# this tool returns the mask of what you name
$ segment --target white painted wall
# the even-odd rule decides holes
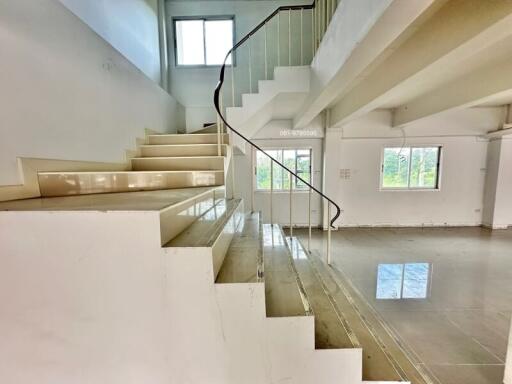
[[[341,129],[328,128],[326,140],[326,168],[327,194],[335,197],[344,211],[339,226],[366,226],[481,225],[482,215],[487,146],[488,142],[479,135],[497,127],[502,117],[502,110],[498,108],[485,108],[452,112],[412,125],[405,130],[405,140],[400,130],[391,128],[391,112],[384,110],[374,111],[364,117],[346,125]],[[402,145],[439,145],[443,147],[440,191],[380,191],[381,154],[383,146],[399,146]],[[351,177],[347,180],[340,178],[340,169],[350,169]]]
[[[99,35],[121,53],[152,80],[159,84],[161,75],[160,68],[160,52],[158,22],[158,0],[96,0],[92,1],[76,0],[58,0],[63,4]]]
[[[170,60],[170,91],[186,108],[187,131],[191,131],[201,128],[204,122],[216,122],[213,104],[213,91],[218,81],[219,67],[205,68],[190,68],[176,67],[175,63],[174,34],[172,22],[172,17],[188,16],[235,15],[235,32],[237,41],[244,36],[280,5],[304,4],[304,0],[248,1],[193,1],[167,1],[168,37]],[[241,93],[249,93],[248,64],[248,47],[244,46],[236,57],[237,61],[235,68],[236,104],[240,106],[241,98]],[[264,79],[264,36],[262,31],[252,39],[253,92],[257,91],[257,80]],[[268,74],[272,76],[273,68],[277,63],[277,22],[275,20],[268,25],[267,30]],[[292,36],[292,64],[298,65],[300,61],[300,32],[300,14],[295,12],[292,16],[292,27],[295,32]],[[288,16],[283,14],[281,18],[281,59],[283,64],[288,64]],[[312,58],[311,45],[311,34],[306,32],[310,30],[311,18],[310,13],[306,12],[304,18],[304,62],[309,64]],[[231,106],[231,75],[228,70],[224,99],[226,106]]]
[[[273,120],[260,130],[255,136],[253,140],[256,144],[264,149],[283,148],[312,148],[313,185],[321,191],[322,185],[322,145],[323,131],[321,127],[321,119],[316,119],[312,124],[303,130],[292,131],[292,120]],[[252,179],[255,186],[254,172],[251,168],[251,160],[252,152],[248,149],[245,154],[235,155],[236,195],[244,198],[246,211],[251,210],[251,197]],[[292,218],[294,225],[308,226],[308,215],[307,210],[309,197],[308,192],[294,192],[292,203],[293,209]],[[274,223],[289,225],[289,192],[273,192],[273,215]],[[263,222],[270,223],[270,192],[256,191],[254,195],[254,211],[262,211]],[[312,226],[318,226],[321,222],[321,203],[319,195],[313,192],[312,196],[311,211]]]
[[[76,17],[57,0],[24,1],[0,1],[0,85],[0,103],[2,110],[0,117],[0,185],[18,184],[22,182],[17,172],[16,156],[74,160],[117,162],[125,160],[125,149],[134,148],[136,137],[143,137],[145,128],[173,132],[182,124],[183,116],[180,105],[156,84],[145,76],[129,61]]]

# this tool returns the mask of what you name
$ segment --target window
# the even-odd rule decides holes
[[[430,270],[430,263],[406,263],[404,264],[378,264],[376,296],[377,299],[422,299],[427,298],[429,292]]]
[[[440,163],[441,147],[388,147],[384,149],[382,166],[381,187],[384,189],[439,189],[439,169]]]
[[[176,65],[181,66],[209,66],[222,65],[227,52],[231,49],[234,44],[234,21],[232,17],[209,17],[205,18],[174,19],[175,49]],[[226,64],[231,64],[231,57],[229,57]]]
[[[283,164],[292,171],[307,182],[311,184],[311,149],[275,149],[264,151],[273,158]],[[271,159],[260,151],[256,151],[256,190],[270,190],[271,175],[270,168]],[[282,190],[289,190],[290,186],[290,174],[279,165],[273,162],[273,189],[277,191]],[[292,188],[298,190],[302,189],[307,190],[307,186],[302,182],[292,177]]]

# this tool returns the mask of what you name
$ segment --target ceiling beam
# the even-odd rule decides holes
[[[470,57],[480,50],[490,46],[512,34],[512,1],[451,0],[445,4],[431,17],[426,21],[401,45],[356,86],[332,107],[332,126],[341,125],[380,107],[397,95],[404,92],[450,65],[454,65]]]
[[[406,104],[395,109],[393,119],[393,126],[403,126],[418,120],[450,110],[471,107],[490,102],[495,98],[501,98],[509,93],[512,98],[512,60],[508,59],[476,70],[424,95]]]

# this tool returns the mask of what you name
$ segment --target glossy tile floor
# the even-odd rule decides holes
[[[494,232],[481,228],[456,228],[436,229],[345,229],[332,233],[333,249],[333,266],[343,272],[372,307],[401,339],[412,359],[432,376],[433,382],[443,384],[502,384],[510,320],[512,312],[512,230]],[[318,230],[313,233],[312,248],[325,250],[326,233]],[[297,230],[297,234],[307,243],[307,231]]]

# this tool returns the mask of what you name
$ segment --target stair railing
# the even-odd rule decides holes
[[[248,93],[252,93],[254,80],[268,79],[270,68],[283,65],[303,65],[308,60],[312,60],[328,27],[330,21],[338,4],[338,0],[316,0],[311,4],[305,5],[283,6],[279,7],[234,45],[226,55],[220,70],[219,80],[214,92],[214,103],[217,114],[217,133],[218,155],[222,153],[223,134],[226,127],[234,134],[268,157],[270,161],[270,221],[273,226],[272,202],[273,198],[273,169],[275,163],[289,174],[290,185],[289,196],[290,218],[290,237],[293,237],[293,207],[292,203],[293,187],[293,181],[299,181],[309,188],[308,209],[308,249],[310,253],[311,239],[311,196],[313,191],[327,202],[328,229],[327,244],[327,263],[331,264],[331,229],[341,213],[340,207],[331,199],[290,169],[270,155],[259,146],[230,125],[227,120],[223,101],[226,67],[229,66],[231,70],[231,87],[230,92],[231,104],[234,108],[238,104],[235,83],[235,68],[248,82],[245,87]],[[254,52],[257,34],[262,31],[263,42],[259,41],[264,63],[254,61]],[[246,69],[241,64],[237,65],[237,55],[242,47],[247,48],[247,54],[248,60]],[[268,39],[272,28],[276,31],[275,39]],[[283,37],[282,15],[284,15],[286,29]],[[300,32],[295,33],[293,23],[299,24]],[[304,33],[308,26],[305,22],[309,17],[309,35]],[[331,206],[335,206],[336,214],[331,218]],[[234,158],[232,154],[232,167],[231,171],[234,178]],[[310,57],[307,57],[306,44],[310,47],[309,51]],[[271,47],[271,41],[275,46]],[[240,87],[240,93],[244,88]],[[312,180],[312,172],[309,179]]]

